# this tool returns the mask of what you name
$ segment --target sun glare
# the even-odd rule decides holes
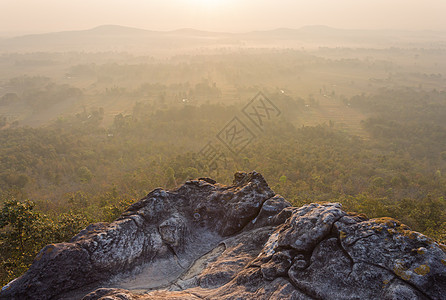
[[[228,3],[230,1],[220,0],[192,0],[190,1],[194,3],[194,5],[198,6],[202,8],[209,9],[215,9],[224,5]]]

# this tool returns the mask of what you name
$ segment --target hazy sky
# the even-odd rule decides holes
[[[267,0],[110,0],[0,0],[0,32],[41,32],[86,29],[105,24],[113,24],[157,30],[171,30],[181,28],[192,28],[205,30],[238,32],[243,31],[272,29],[280,27],[297,28],[308,25],[325,25],[339,28],[354,29],[415,29],[446,30],[446,0]]]

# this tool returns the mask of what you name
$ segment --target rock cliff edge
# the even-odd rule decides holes
[[[446,299],[446,255],[444,246],[391,218],[369,219],[361,215],[344,212],[339,203],[313,204],[295,207],[271,190],[262,176],[255,172],[247,173],[237,172],[232,186],[221,185],[208,178],[189,181],[174,191],[155,189],[144,198],[131,206],[115,222],[92,224],[66,243],[48,245],[40,251],[30,269],[23,275],[1,289],[0,299],[122,299]]]

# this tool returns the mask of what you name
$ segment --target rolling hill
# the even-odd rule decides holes
[[[415,47],[422,44],[437,47],[446,45],[446,32],[421,31],[348,30],[331,28],[324,26],[309,26],[298,29],[281,28],[272,30],[241,33],[210,32],[192,29],[182,29],[171,31],[154,31],[115,25],[104,25],[87,30],[55,32],[51,33],[27,35],[0,39],[0,53],[11,52],[34,52],[39,51],[48,52],[84,51],[95,52],[105,51],[140,52],[175,51],[183,49],[235,47],[318,47],[322,46],[349,47],[355,46],[359,47],[376,46],[387,47],[398,46]]]

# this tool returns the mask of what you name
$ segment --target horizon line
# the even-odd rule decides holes
[[[229,31],[209,30],[199,29],[191,27],[182,27],[175,29],[162,30],[150,29],[125,25],[113,24],[104,24],[82,29],[71,29],[55,31],[40,30],[38,31],[27,30],[7,31],[0,31],[0,38],[12,38],[36,35],[54,34],[58,33],[81,32],[85,32],[108,27],[113,27],[151,32],[166,33],[170,33],[180,31],[195,31],[204,33],[223,34],[245,34],[263,32],[270,32],[280,30],[294,30],[296,31],[309,28],[322,28],[343,31],[357,31],[380,32],[384,31],[403,32],[435,32],[442,33],[446,32],[446,29],[398,29],[386,28],[380,29],[348,28],[342,28],[325,25],[304,25],[300,27],[276,27],[268,29],[256,29],[240,31]]]

